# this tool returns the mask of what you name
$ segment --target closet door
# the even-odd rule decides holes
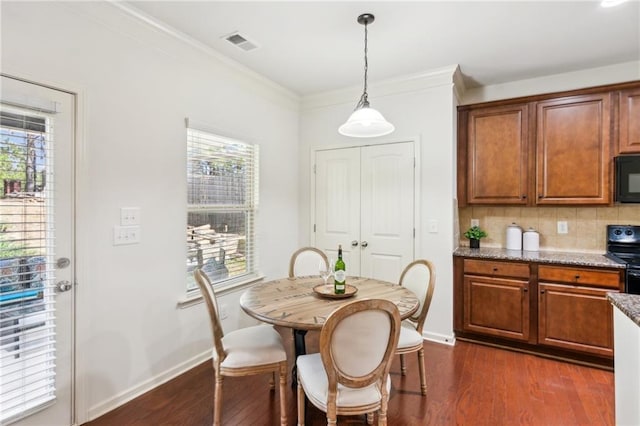
[[[316,238],[315,245],[326,253],[329,258],[336,260],[337,256],[338,245],[342,245],[343,251],[343,256],[347,269],[347,275],[354,276],[360,276],[360,248],[359,244],[360,228],[360,148],[346,148],[342,149],[325,150],[316,152],[316,182],[315,219]]]
[[[414,198],[414,150],[412,142],[363,147],[361,153],[361,206],[360,223],[361,275],[393,282],[397,282],[404,267],[413,260]]]
[[[327,253],[330,258],[337,259],[337,245],[342,245],[348,275],[370,277],[394,282],[398,281],[401,271],[413,258],[414,236],[414,151],[413,142],[399,143],[317,151],[315,157],[315,240],[313,244]]]

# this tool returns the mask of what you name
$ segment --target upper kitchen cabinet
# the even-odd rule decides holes
[[[581,96],[575,96],[538,102],[536,106],[536,205],[559,204],[611,204],[610,166],[611,122],[611,95],[607,93]]]
[[[633,153],[640,153],[640,88],[624,90],[619,93],[619,117],[618,140],[618,153],[622,154]]]
[[[530,206],[553,205],[610,205],[613,201],[612,158],[618,153],[640,153],[640,81],[550,94],[530,96],[458,107],[458,205],[513,205]]]
[[[528,149],[529,145],[528,104],[511,105],[472,110],[468,112],[467,125],[467,167],[466,186],[468,203],[476,204],[527,204],[528,180]]]

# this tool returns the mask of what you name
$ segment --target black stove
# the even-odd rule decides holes
[[[606,256],[613,260],[626,265],[626,271],[625,290],[627,293],[640,294],[640,226],[626,225],[607,225],[607,251]]]

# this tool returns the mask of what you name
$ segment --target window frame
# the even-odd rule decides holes
[[[258,268],[256,219],[258,214],[259,188],[259,145],[249,142],[245,138],[231,137],[223,133],[202,125],[197,125],[186,119],[186,172],[187,194],[185,219],[189,230],[189,215],[195,213],[214,214],[227,214],[240,213],[244,214],[244,221],[245,271],[237,275],[220,279],[212,280],[214,291],[218,293],[244,286],[257,281],[263,278]],[[194,143],[215,148],[221,146],[231,150],[241,147],[246,150],[246,154],[237,156],[233,160],[241,160],[250,168],[242,174],[244,199],[242,203],[232,204],[201,203],[195,202],[191,187],[194,177],[200,177],[204,175],[192,172],[193,163],[210,157],[211,163],[226,161],[229,157],[212,155],[203,157],[202,153],[193,154]],[[187,263],[186,271],[186,298],[178,303],[182,306],[187,306],[201,299],[200,291],[190,275],[189,254],[189,236],[187,236],[185,259]],[[200,261],[196,267],[202,267]],[[225,252],[225,263],[227,258]]]

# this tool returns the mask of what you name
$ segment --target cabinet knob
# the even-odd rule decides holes
[[[527,195],[522,195],[522,199],[527,199]]]
[[[580,275],[575,275],[575,280],[579,280],[580,279]]]
[[[523,290],[523,292],[528,292],[528,288],[524,287]]]
[[[497,267],[493,267],[493,272],[497,272],[498,270],[498,268]]]
[[[544,197],[542,195],[538,195],[538,199],[542,199]]]
[[[540,290],[540,293],[543,294],[545,293],[545,290]]]

